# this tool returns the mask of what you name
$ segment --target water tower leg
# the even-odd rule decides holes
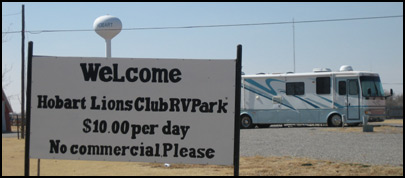
[[[111,58],[111,40],[106,40],[106,56],[107,58]]]

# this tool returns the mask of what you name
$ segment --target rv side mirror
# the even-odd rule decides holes
[[[393,89],[390,89],[390,94],[386,96],[385,97],[386,100],[388,97],[392,97],[393,95]]]
[[[371,88],[368,88],[367,92],[369,97],[370,95],[371,97]]]

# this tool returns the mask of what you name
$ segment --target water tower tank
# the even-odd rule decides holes
[[[99,16],[94,22],[93,25],[95,32],[103,38],[105,39],[106,43],[106,55],[109,59],[111,56],[111,41],[116,35],[120,33],[122,28],[122,24],[120,20],[116,17],[109,15]]]
[[[107,40],[110,40],[118,34],[119,34],[122,28],[122,24],[120,20],[116,17],[109,15],[105,15],[97,18],[94,22],[93,27],[97,34]]]

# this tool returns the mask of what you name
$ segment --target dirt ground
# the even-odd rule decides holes
[[[233,175],[233,167],[227,166],[201,165],[195,165],[173,164],[169,167],[164,167],[164,164],[158,163],[109,162],[97,161],[81,161],[59,160],[41,160],[40,171],[40,176],[50,176],[75,175],[92,176],[96,175],[109,176],[125,175],[130,176],[156,176],[184,176],[188,175],[197,176],[204,175],[208,176],[221,175]],[[340,163],[336,162],[315,160],[303,158],[283,157],[263,157],[257,156],[255,157],[242,157],[240,161],[240,175],[245,176],[294,176],[298,175],[319,176],[403,176],[403,167],[385,166],[379,166],[349,163]],[[2,176],[19,176],[23,175],[24,169],[24,140],[18,140],[15,138],[2,138]],[[37,175],[37,159],[31,159],[30,164],[30,175]]]

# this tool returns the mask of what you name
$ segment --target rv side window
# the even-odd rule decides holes
[[[331,88],[330,90],[331,85],[330,81],[330,77],[318,77],[320,78],[316,78],[316,93],[319,94],[330,94],[330,92]]]
[[[304,95],[305,93],[305,87],[304,82],[293,82],[289,83],[286,83],[286,94],[289,95]]]
[[[352,95],[358,95],[359,91],[359,89],[358,85],[357,80],[349,80],[349,94]]]
[[[339,81],[339,95],[346,95],[346,81]]]

